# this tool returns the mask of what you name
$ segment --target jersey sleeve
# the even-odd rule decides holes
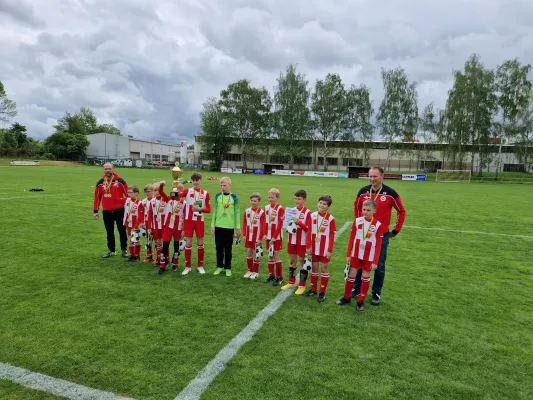
[[[376,245],[374,257],[373,264],[377,264],[379,260],[381,250],[383,234],[383,225],[380,225],[376,233]]]
[[[354,220],[354,222],[352,224],[350,236],[347,248],[346,257],[351,257],[351,254],[353,249],[356,233],[357,226],[356,224],[356,220]]]
[[[241,223],[240,208],[238,196],[234,195],[234,210],[235,224],[235,228],[239,230],[241,229]]]
[[[101,180],[97,182],[96,186],[95,184],[94,198],[93,207],[93,211],[95,214],[98,213],[99,208],[102,200],[102,194],[100,190],[99,185],[101,184]]]
[[[310,218],[311,213],[309,212],[308,211],[306,217],[303,222],[298,219],[297,224],[302,230],[306,232],[308,230],[308,226],[307,225]]]
[[[395,196],[397,197],[393,197],[394,201],[393,202],[393,207],[396,209],[397,213],[397,218],[394,230],[397,234],[398,233],[400,232],[404,223],[406,215],[406,211],[402,201],[399,195]]]
[[[211,208],[209,192],[205,191],[206,195],[205,200],[205,207],[201,209],[203,213],[207,213],[207,214],[211,213]]]
[[[211,218],[211,228],[215,228],[216,224],[217,213],[218,209],[218,200],[220,195],[218,193],[215,197],[213,205],[213,214]],[[208,201],[208,200],[206,196],[206,206]]]
[[[280,206],[278,210],[278,222],[279,222],[276,227],[276,231],[274,232],[272,237],[275,238],[281,233],[283,227],[283,223],[285,215],[285,211],[283,207]]]
[[[333,250],[335,239],[336,227],[336,223],[334,219],[333,218],[330,225],[329,240],[328,252],[332,254]]]
[[[260,227],[261,229],[260,236],[261,241],[266,234],[267,232],[267,226],[266,215],[266,211],[265,213],[263,209],[263,213],[261,214],[260,221]]]
[[[247,237],[248,232],[247,231],[248,227],[247,226],[247,222],[246,213],[247,215],[246,209],[244,213],[243,212],[242,225],[242,232],[243,236]]]
[[[310,250],[312,247],[311,243],[312,223],[312,219],[310,214],[307,223],[307,230],[308,234],[306,236],[306,249]]]
[[[119,178],[118,180],[121,184],[122,190],[122,197],[118,200],[123,204],[125,204],[126,200],[128,197],[128,186],[126,182],[123,178]]]
[[[164,190],[164,186],[159,185],[159,193],[163,200],[167,203],[168,203],[170,196],[166,194]]]
[[[148,207],[148,215],[146,223],[146,228],[147,230],[151,230],[152,229],[153,213],[153,208],[151,205],[151,201],[147,201],[146,206],[147,207]]]

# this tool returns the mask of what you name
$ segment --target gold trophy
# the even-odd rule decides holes
[[[182,181],[182,177],[181,176],[183,172],[179,166],[180,164],[179,162],[175,162],[175,168],[174,166],[171,170],[171,173],[174,179],[174,183],[176,184],[181,182]]]

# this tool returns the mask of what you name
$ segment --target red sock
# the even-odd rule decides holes
[[[197,246],[198,262],[198,267],[203,267],[204,257],[204,247],[203,245],[201,246]]]
[[[351,299],[351,295],[354,284],[355,278],[350,278],[348,277],[346,281],[345,286],[344,295],[345,299]]]
[[[179,264],[179,258],[176,252],[175,256],[173,256],[172,262],[173,266],[177,267]]]
[[[141,245],[140,244],[136,244],[135,247],[135,255],[136,257],[140,257],[141,247]]]
[[[151,244],[149,247],[147,244],[146,258],[150,258],[150,260],[153,256],[152,248]]]
[[[296,275],[295,277],[296,271],[296,267],[291,267],[293,266],[289,267],[290,272],[289,279],[289,284],[295,284],[296,280]]]
[[[276,274],[277,278],[283,278],[282,269],[282,263],[283,262],[279,261],[275,263],[276,269]]]
[[[274,269],[275,263],[270,261],[268,263],[268,267],[269,275],[272,277],[276,276],[274,274]]]
[[[312,272],[311,275],[311,290],[316,292],[317,288],[318,278],[318,272]]]
[[[260,264],[259,260],[255,260],[257,261],[253,261],[253,272],[258,273],[259,273],[259,268]]]
[[[248,270],[249,272],[253,272],[253,259],[250,257],[248,257],[246,258]]]
[[[360,294],[357,300],[357,302],[364,302],[370,286],[370,277],[366,278],[363,277],[362,280]]]
[[[185,247],[185,254],[186,268],[191,268],[191,262],[192,248],[190,247]]]
[[[159,260],[161,259],[162,247],[163,246],[156,246],[156,259]]]
[[[327,286],[329,281],[329,273],[323,273],[321,274],[320,289],[320,293],[326,293]]]
[[[160,259],[159,257],[160,265],[159,263],[160,268],[166,268],[168,261],[168,259],[165,254],[161,251],[160,254]]]
[[[130,257],[134,257],[135,249],[135,245],[133,244],[129,244],[129,255]]]

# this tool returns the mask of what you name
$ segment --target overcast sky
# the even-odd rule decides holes
[[[17,121],[27,126],[31,137],[42,139],[53,132],[52,126],[66,111],[75,112],[83,105],[92,108],[101,123],[112,123],[125,134],[174,142],[191,141],[198,128],[198,114],[206,98],[218,95],[228,84],[242,78],[250,79],[253,85],[264,86],[272,91],[280,72],[290,63],[296,63],[312,85],[329,72],[339,73],[346,85],[365,83],[371,88],[375,109],[380,105],[382,91],[380,67],[392,68],[401,65],[418,84],[420,110],[431,101],[442,108],[452,83],[452,70],[461,68],[471,53],[477,52],[486,66],[492,68],[505,60],[517,57],[524,63],[533,63],[533,0],[290,0],[149,1],[132,0],[0,0],[0,77],[10,98],[18,104]]]

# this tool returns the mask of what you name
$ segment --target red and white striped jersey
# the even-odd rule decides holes
[[[148,225],[149,209],[152,198],[151,197],[149,198],[143,198],[145,199],[141,200],[141,204],[144,211],[144,216],[142,224],[147,225]]]
[[[184,205],[185,203],[183,199],[176,200],[171,198],[165,205],[164,216],[164,227],[169,227],[167,228],[173,229],[177,227],[179,231],[183,229],[183,223]]]
[[[150,202],[148,228],[151,229],[163,229],[163,225],[165,213],[165,208],[167,203],[162,196],[155,196]]]
[[[125,202],[124,211],[123,225],[133,229],[137,229],[142,222],[144,218],[144,209],[140,200],[134,200],[128,197]]]
[[[268,240],[274,239],[278,240],[282,239],[282,229],[285,212],[283,208],[280,204],[273,205],[267,204],[264,209],[265,213],[266,225],[265,236],[266,234]]]
[[[317,211],[312,213],[309,219],[307,237],[307,242],[306,247],[307,249],[311,248],[311,253],[312,255],[325,257],[327,252],[332,253],[333,251],[334,241],[336,229],[336,224],[333,216],[329,213],[321,214]]]
[[[255,210],[250,207],[246,209],[243,218],[243,234],[246,241],[254,243],[260,243],[266,231],[265,211],[260,208],[255,209]]]
[[[298,208],[299,214],[297,221],[297,230],[295,234],[288,234],[288,241],[290,244],[297,245],[306,246],[308,225],[311,214],[311,211],[305,207],[301,207],[303,208]]]
[[[348,241],[347,257],[357,258],[361,260],[373,262],[373,264],[377,264],[379,259],[383,234],[384,229],[388,230],[388,228],[379,221],[373,218],[370,222],[363,217],[358,217],[352,225],[351,233],[349,243]]]
[[[187,188],[180,193],[180,198],[184,199],[185,203],[184,216],[185,221],[204,221],[204,213],[211,213],[210,201],[209,193],[205,190],[200,188],[196,189],[192,188]],[[192,208],[195,205],[199,205],[202,209],[200,214],[194,212]]]

